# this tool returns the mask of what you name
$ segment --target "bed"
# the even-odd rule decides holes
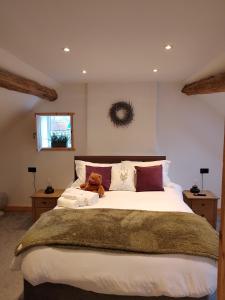
[[[205,257],[199,257],[188,255],[177,255],[171,254],[149,255],[138,253],[125,253],[103,252],[92,249],[63,249],[42,246],[31,249],[20,257],[21,268],[24,278],[24,300],[52,299],[57,300],[65,299],[70,300],[90,300],[94,299],[111,300],[120,300],[125,299],[129,300],[154,299],[163,300],[170,299],[209,299],[209,295],[215,293],[216,285],[217,266],[215,260]],[[173,183],[165,188],[165,192],[147,192],[139,193],[127,191],[107,191],[105,197],[101,198],[92,208],[109,208],[157,211],[175,211],[192,213],[190,208],[182,201],[182,192],[180,186]],[[118,163],[124,160],[135,161],[151,161],[164,160],[165,156],[80,156],[75,159],[100,163]],[[77,179],[76,168],[74,178]]]

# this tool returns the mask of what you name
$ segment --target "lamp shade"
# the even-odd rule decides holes
[[[200,173],[203,174],[208,174],[209,172],[209,168],[200,168]]]

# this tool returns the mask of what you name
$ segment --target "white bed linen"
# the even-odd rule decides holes
[[[101,293],[123,295],[156,296],[163,295],[174,297],[200,297],[214,293],[216,289],[217,273],[217,265],[215,261],[209,258],[186,255],[154,255],[123,253],[114,253],[89,250],[80,250],[64,249],[49,247],[38,247],[29,250],[14,261],[14,268],[19,267],[21,262],[21,269],[25,279],[33,285],[37,285],[46,282],[68,284],[82,289]],[[121,192],[117,191],[106,192],[105,197],[101,198],[92,208],[102,207],[105,208],[136,209],[156,211],[179,211],[192,213],[191,209],[183,202],[181,190],[179,186],[171,183],[170,187],[166,187],[164,192],[144,192],[140,193],[125,191]]]

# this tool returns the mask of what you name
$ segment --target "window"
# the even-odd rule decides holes
[[[38,151],[43,150],[74,150],[73,139],[73,113],[37,113],[36,116],[37,140],[37,147]]]

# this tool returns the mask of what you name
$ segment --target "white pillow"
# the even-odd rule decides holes
[[[110,189],[108,190],[115,191],[136,191],[135,184],[134,176],[135,176],[134,168],[130,165],[125,163],[121,163],[121,164],[114,165],[112,166],[111,175],[111,182]]]
[[[99,167],[109,167],[115,165],[119,165],[120,163],[111,164],[95,163],[79,160],[75,160],[76,173],[78,178],[74,183],[73,185],[76,186],[81,185],[79,184],[85,183],[86,179],[86,165],[90,166]]]
[[[134,161],[125,161],[121,162],[124,163],[133,167],[136,174],[135,166],[146,167],[151,166],[162,165],[163,169],[163,186],[168,186],[171,182],[171,181],[168,175],[169,169],[169,168],[171,161],[165,160],[161,160],[157,161],[146,162]]]

